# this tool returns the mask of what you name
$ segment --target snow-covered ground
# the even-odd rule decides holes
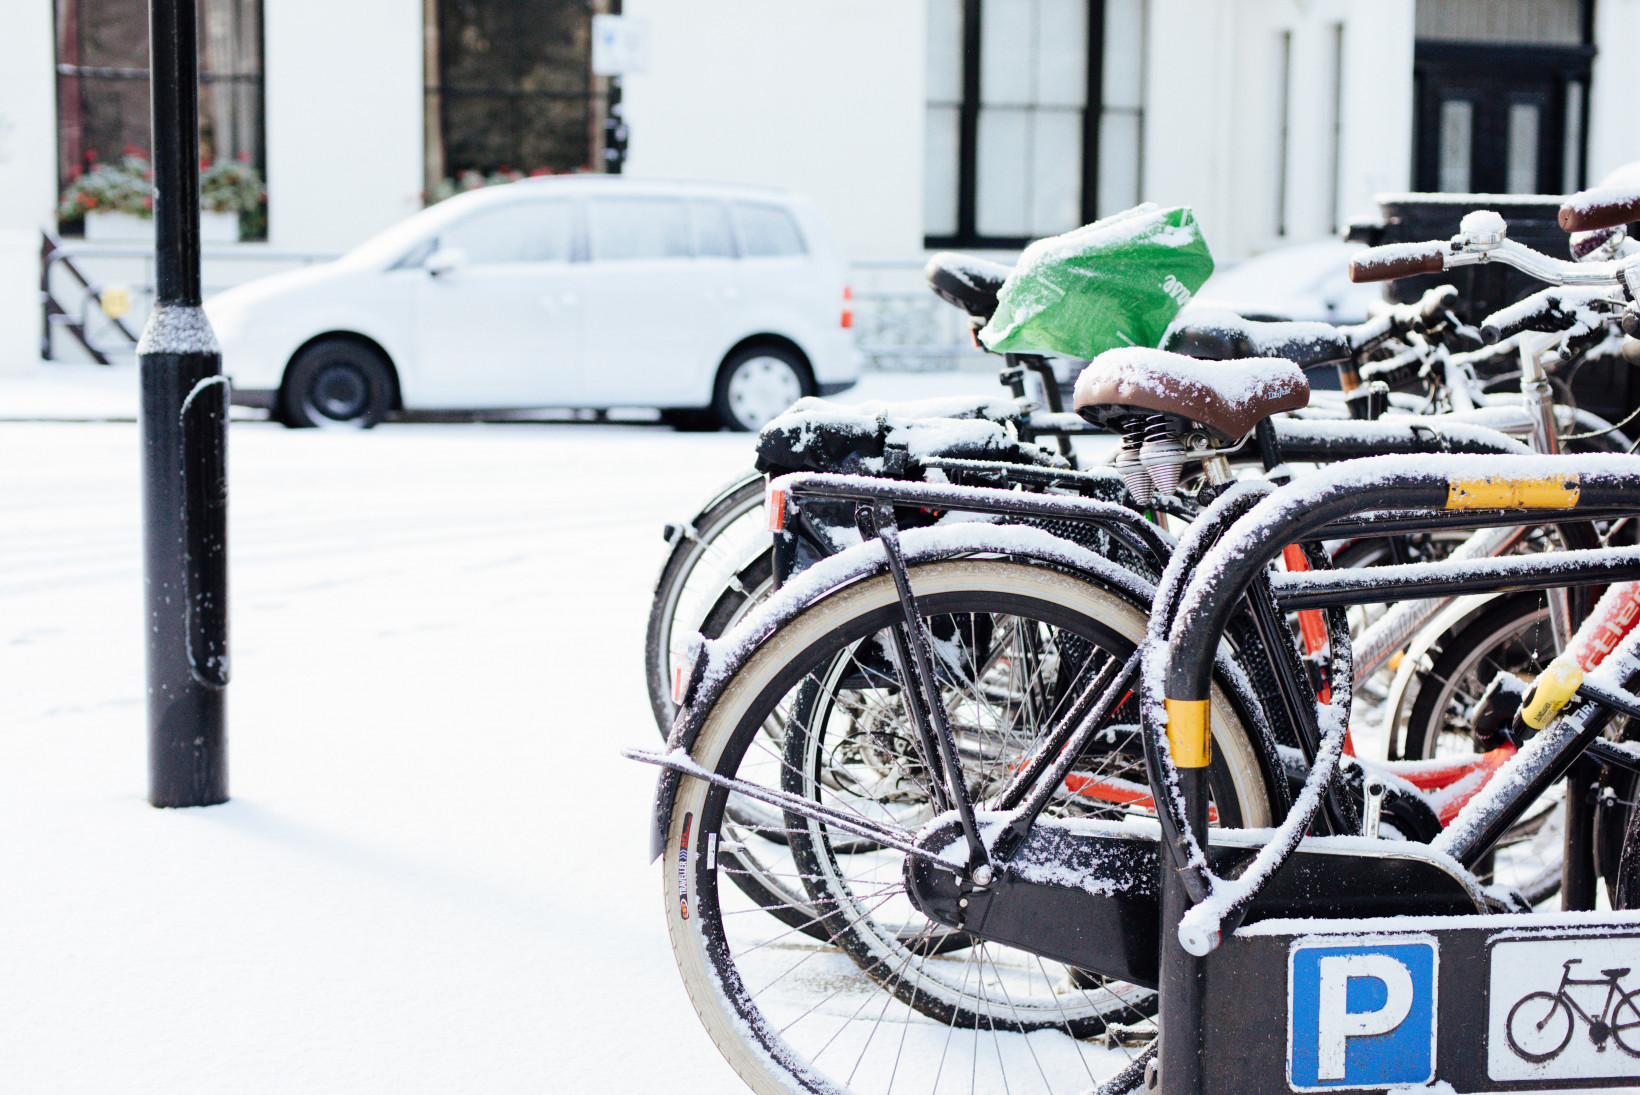
[[[657,743],[641,679],[642,623],[663,547],[660,529],[749,463],[749,438],[635,426],[392,424],[367,433],[291,431],[256,421],[236,422],[230,437],[233,683],[230,690],[231,804],[202,810],[158,811],[145,804],[137,437],[130,422],[10,422],[0,425],[0,797],[0,939],[0,1090],[23,1092],[722,1092],[742,1089],[689,1009],[665,939],[657,868],[647,863],[645,826],[653,772],[618,758],[619,748]],[[0,417],[117,418],[135,413],[130,371],[0,378]],[[985,375],[939,374],[864,385],[851,398],[897,398],[990,389]]]

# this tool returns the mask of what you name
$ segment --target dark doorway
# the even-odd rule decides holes
[[[1584,182],[1586,94],[1594,49],[1590,46],[1505,46],[1442,42],[1418,42],[1416,49],[1415,72],[1417,95],[1416,189],[1423,191],[1558,194],[1577,189]]]

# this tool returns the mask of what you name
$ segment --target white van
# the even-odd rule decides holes
[[[756,429],[802,395],[840,393],[859,378],[844,260],[813,202],[789,193],[755,187],[645,181],[589,175],[530,179],[462,194],[413,216],[331,263],[256,280],[217,295],[206,305],[239,404],[265,407],[287,425],[374,425],[390,410],[656,407],[679,427]]]

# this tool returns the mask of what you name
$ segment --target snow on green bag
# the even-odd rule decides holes
[[[1213,261],[1190,207],[1163,208],[1147,203],[1055,237],[1044,238],[1028,246],[999,292],[998,309],[978,336],[993,352],[1057,353],[1085,359],[1119,346],[1156,347],[1173,318],[1214,271]]]

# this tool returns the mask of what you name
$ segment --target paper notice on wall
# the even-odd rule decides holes
[[[649,33],[647,20],[630,16],[601,14],[593,16],[592,37],[592,69],[595,75],[616,76],[645,72],[649,64]]]

